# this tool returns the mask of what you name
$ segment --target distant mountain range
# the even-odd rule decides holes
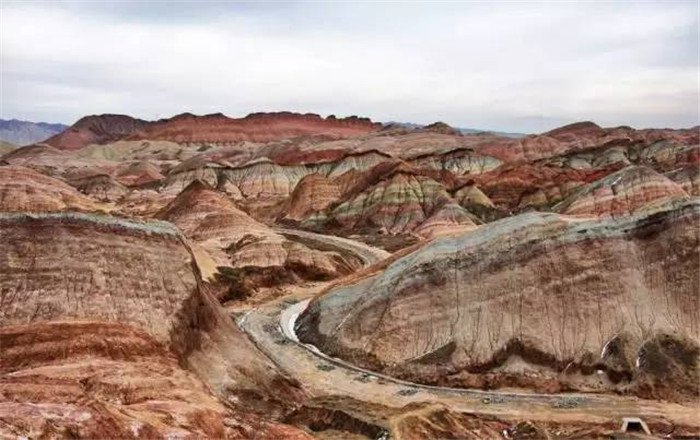
[[[65,130],[68,126],[61,124],[56,124],[40,122],[37,123],[28,121],[23,121],[15,119],[7,120],[0,119],[0,140],[19,146],[28,145],[43,141]]]
[[[479,129],[467,128],[456,127],[454,128],[463,134],[489,134],[513,138],[521,138],[527,136],[527,134],[523,133],[504,132],[484,130]],[[418,129],[426,127],[426,125],[413,123],[391,121],[385,124],[388,125],[398,125],[410,129]]]

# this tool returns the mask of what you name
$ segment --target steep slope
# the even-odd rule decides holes
[[[568,215],[588,215],[617,217],[634,213],[652,204],[671,199],[685,198],[689,195],[677,184],[649,168],[637,166],[630,166],[609,175],[580,189],[563,201],[553,207],[553,211]]]
[[[549,389],[623,389],[647,396],[690,399],[697,396],[700,352],[699,241],[700,199],[672,201],[652,211],[615,220],[574,221],[554,214],[530,213],[495,222],[460,237],[438,240],[392,263],[384,272],[352,286],[335,289],[313,301],[297,322],[299,339],[317,346],[327,354],[411,380],[453,386],[520,386]],[[606,373],[603,381],[594,374],[597,369]]]
[[[149,122],[125,115],[111,114],[102,114],[83,117],[70,127],[59,133],[47,139],[45,143],[62,150],[77,150],[92,144],[104,144],[117,141],[145,127]]]
[[[6,120],[0,119],[0,141],[7,142],[19,146],[28,145],[43,141],[56,134],[61,132],[68,127],[61,124],[54,124],[41,122],[37,123],[28,121],[16,120],[18,119]]]
[[[46,176],[26,167],[18,166],[0,166],[0,212],[21,212],[25,211],[38,212],[58,212],[67,210],[78,211],[98,211],[102,208],[91,199],[81,194],[72,187],[62,181]]]
[[[301,397],[297,387],[277,373],[273,365],[262,356],[209,295],[201,281],[186,243],[173,226],[163,222],[138,222],[110,217],[64,213],[60,214],[0,214],[0,240],[4,244],[0,257],[0,318],[2,394],[13,397],[0,403],[0,413],[8,415],[17,431],[29,426],[34,430],[58,429],[62,433],[78,428],[87,437],[145,429],[142,436],[180,432],[239,438],[247,420],[258,423],[262,435],[281,435],[280,427],[251,415],[250,404],[270,414]],[[239,410],[223,406],[209,390]],[[54,425],[41,426],[48,417]]]

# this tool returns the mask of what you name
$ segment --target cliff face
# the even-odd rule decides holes
[[[0,339],[2,384],[0,393],[10,398],[0,405],[0,413],[11,414],[11,420],[22,426],[26,423],[35,436],[49,429],[41,422],[55,413],[63,414],[56,424],[61,433],[76,429],[87,437],[104,435],[107,425],[117,433],[143,429],[146,436],[180,433],[234,438],[246,436],[238,429],[231,429],[233,419],[257,424],[255,414],[235,413],[216,400],[267,402],[267,411],[293,402],[302,395],[295,385],[276,373],[272,364],[258,352],[205,290],[192,256],[179,231],[166,222],[141,222],[96,215],[62,213],[58,214],[3,214],[0,218],[0,240],[4,245],[0,260]],[[283,427],[259,420],[263,430],[280,433]],[[127,406],[135,411],[119,412]],[[291,435],[302,435],[289,427]]]
[[[608,373],[610,379],[643,395],[663,388],[670,394],[696,395],[700,330],[698,230],[696,226],[700,216],[700,200],[671,202],[650,212],[617,220],[574,221],[552,214],[526,214],[496,222],[459,237],[437,241],[391,264],[383,273],[351,287],[337,289],[315,300],[301,317],[297,326],[301,340],[318,345],[324,352],[366,366],[424,382],[470,386],[495,386],[512,381],[526,386],[527,375],[508,376],[523,367],[539,371],[541,381],[556,378],[563,369],[589,374],[599,369]],[[566,385],[585,389],[585,385],[574,383]],[[664,378],[662,371],[673,372]]]

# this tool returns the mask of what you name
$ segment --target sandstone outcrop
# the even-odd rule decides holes
[[[530,213],[495,222],[457,238],[440,239],[390,264],[385,271],[352,286],[337,288],[315,299],[299,319],[296,327],[301,341],[314,344],[329,355],[343,358],[357,364],[416,381],[452,386],[480,387],[518,386],[550,389],[619,389],[647,396],[687,399],[697,397],[700,348],[699,260],[697,223],[700,218],[700,200],[674,200],[650,210],[617,219],[575,220],[554,214]],[[598,370],[607,378],[593,385],[580,377],[595,378]]]
[[[523,163],[521,164],[506,164],[484,174],[474,176],[472,180],[491,201],[497,207],[507,212],[519,212],[527,209],[548,210],[554,205],[568,196],[579,187],[597,180],[617,170],[619,166],[613,165],[603,168],[579,169],[536,163]]]
[[[139,162],[124,163],[116,168],[114,174],[115,179],[127,187],[152,185],[166,178],[155,165],[147,161],[137,161]]]

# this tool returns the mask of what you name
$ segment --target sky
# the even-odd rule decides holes
[[[122,113],[146,119],[165,118],[185,111],[200,114],[221,112],[236,118],[252,112],[285,110],[342,116],[359,115],[382,121],[429,123],[440,120],[454,126],[516,132],[539,133],[570,122],[591,120],[603,126],[630,125],[634,127],[691,127],[699,124],[700,79],[698,29],[700,7],[697,1],[536,2],[237,2],[55,1],[49,2],[0,0],[0,117],[70,124],[87,114]]]

